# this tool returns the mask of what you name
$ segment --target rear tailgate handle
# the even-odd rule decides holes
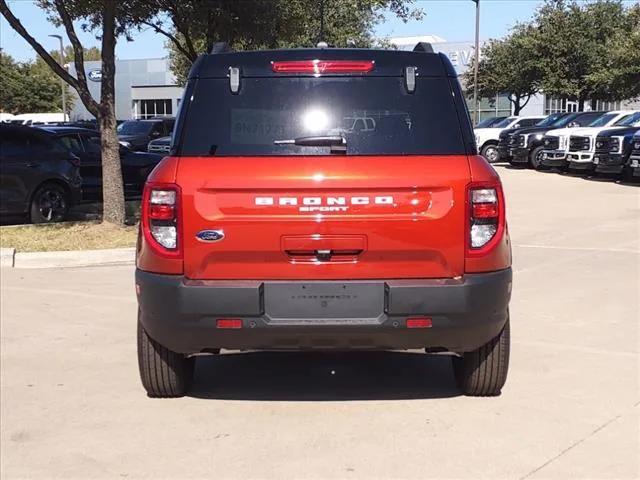
[[[286,236],[282,238],[282,249],[292,262],[351,262],[356,261],[358,256],[362,254],[366,249],[366,236],[362,235],[332,235],[328,236],[320,235],[313,235],[309,236]]]

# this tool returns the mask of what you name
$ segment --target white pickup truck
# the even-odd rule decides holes
[[[535,125],[546,117],[544,116],[510,116],[489,128],[478,128],[474,129],[476,142],[479,153],[483,156],[491,163],[498,161],[499,157],[498,148],[499,136],[502,131],[506,129],[521,128],[530,127]]]
[[[585,170],[593,168],[592,162],[595,150],[595,138],[600,131],[616,126],[620,122],[624,122],[637,112],[633,110],[620,110],[605,113],[587,127],[570,129],[566,128],[548,131],[543,140],[544,149],[542,159],[542,165],[549,167],[567,167],[571,161],[570,168]]]

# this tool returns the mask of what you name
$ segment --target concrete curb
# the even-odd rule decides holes
[[[15,248],[0,248],[0,267],[13,267],[14,265]]]
[[[91,250],[79,251],[63,251],[14,253],[12,265],[15,268],[54,268],[77,267],[99,266],[108,265],[130,265],[135,263],[135,248],[120,248],[116,249]],[[2,262],[3,266],[10,266],[9,263],[5,264],[3,251]],[[5,250],[15,250],[13,249],[2,249]]]

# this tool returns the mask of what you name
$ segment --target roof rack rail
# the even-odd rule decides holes
[[[229,53],[233,51],[229,45],[225,42],[214,42],[211,47],[210,51],[209,52],[210,54],[214,54]]]
[[[431,44],[432,43],[424,42],[418,42],[414,48],[413,50],[414,52],[429,53],[434,53],[434,50]]]

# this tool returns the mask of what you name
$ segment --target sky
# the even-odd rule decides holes
[[[386,21],[377,27],[376,34],[380,36],[406,36],[435,34],[449,41],[458,41],[473,40],[475,29],[475,4],[470,0],[419,0],[415,3],[426,12],[423,20],[404,23],[391,15],[386,15]],[[529,20],[542,0],[480,0],[481,9],[480,20],[480,39],[497,38],[505,36],[516,23]],[[29,32],[49,50],[58,48],[58,39],[47,37],[51,34],[63,34],[65,46],[68,42],[62,27],[57,28],[47,21],[46,16],[32,0],[7,0],[9,7],[23,23]],[[165,42],[163,37],[148,29],[138,33],[134,32],[134,42],[128,42],[124,39],[120,39],[116,48],[116,54],[119,59],[157,58],[166,56]],[[11,29],[3,17],[0,17],[0,49],[22,62],[36,57],[35,51],[16,33]],[[99,41],[92,35],[83,32],[77,27],[79,38],[87,46],[99,46]],[[631,3],[639,0],[625,0]]]

